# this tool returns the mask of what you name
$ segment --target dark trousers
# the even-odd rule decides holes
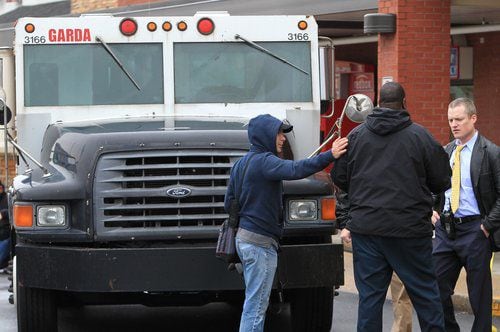
[[[444,313],[446,332],[461,331],[455,319],[453,304],[451,299],[462,267],[466,269],[466,277],[469,299],[475,318],[472,328],[473,332],[490,332],[492,325],[492,283],[490,267],[490,262],[492,253],[489,242],[480,228],[480,220],[456,225],[456,240],[449,240],[439,221],[436,225],[436,235],[433,254]]]
[[[355,283],[359,293],[358,321],[357,330],[361,332],[382,331],[382,310],[393,271],[399,276],[405,286],[416,311],[422,331],[444,331],[444,323],[442,307],[432,261],[432,241],[430,237],[420,238],[395,238],[365,235],[352,233],[353,258]]]

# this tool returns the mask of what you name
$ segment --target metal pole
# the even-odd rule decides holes
[[[3,104],[3,108],[4,134],[4,158],[5,178],[5,185],[4,183],[6,190],[9,186],[8,165],[8,157],[7,126],[7,119],[6,102],[4,99],[0,99],[0,100]]]

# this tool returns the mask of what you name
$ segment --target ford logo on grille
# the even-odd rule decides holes
[[[181,198],[189,196],[191,194],[191,190],[187,188],[183,187],[176,187],[174,188],[168,189],[166,193],[169,197],[176,198]]]

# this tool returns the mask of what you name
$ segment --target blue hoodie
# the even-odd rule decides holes
[[[250,151],[242,158],[236,162],[231,171],[230,179],[225,199],[225,210],[229,211],[230,201],[239,194],[240,218],[239,227],[249,231],[279,240],[282,233],[282,180],[292,180],[304,178],[322,170],[335,159],[330,151],[322,153],[315,157],[299,161],[283,160],[277,156],[276,139],[282,122],[273,116],[267,114],[258,116],[250,120],[248,128],[248,136],[251,144]],[[254,155],[250,161],[242,186],[241,178],[245,165],[251,155]]]

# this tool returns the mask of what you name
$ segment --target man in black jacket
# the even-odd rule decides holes
[[[382,308],[393,271],[401,278],[416,309],[422,331],[444,331],[443,313],[437,283],[432,264],[432,193],[440,193],[450,186],[450,169],[447,157],[442,148],[424,128],[412,122],[405,108],[405,94],[401,84],[391,82],[383,85],[380,91],[379,105],[368,118],[365,123],[354,129],[348,137],[349,145],[347,152],[335,163],[332,175],[334,183],[348,193],[350,203],[348,223],[341,234],[342,239],[348,242],[352,240],[355,282],[359,292],[358,331],[382,331]]]
[[[458,98],[450,103],[448,110],[448,121],[455,140],[447,145],[445,149],[450,159],[450,164],[453,168],[452,187],[441,197],[439,210],[447,212],[440,217],[436,212],[433,217],[436,229],[436,236],[433,253],[445,318],[446,331],[460,331],[459,327],[455,319],[453,304],[451,299],[460,271],[464,267],[467,274],[467,284],[470,303],[475,316],[472,331],[491,331],[492,321],[492,282],[490,269],[491,249],[500,248],[500,148],[482,136],[474,129],[477,118],[475,104],[469,98]]]

